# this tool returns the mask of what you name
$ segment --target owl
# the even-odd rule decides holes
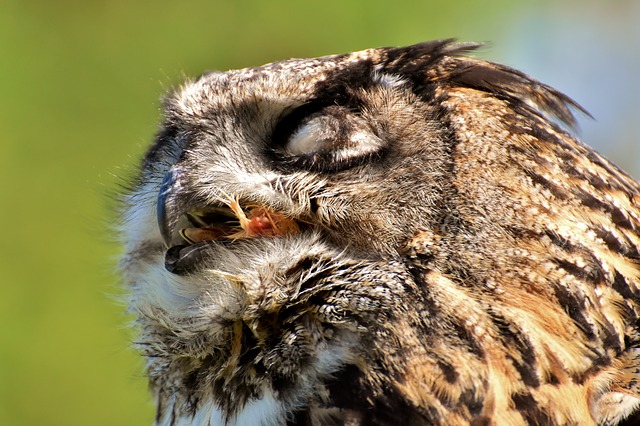
[[[204,74],[166,96],[163,123],[123,201],[121,270],[138,332],[136,345],[146,360],[146,371],[157,408],[156,425],[604,425],[631,424],[640,409],[640,184],[568,133],[579,105],[568,97],[514,69],[468,56],[479,45],[442,40],[397,48],[381,48],[314,59],[291,59],[253,68]]]

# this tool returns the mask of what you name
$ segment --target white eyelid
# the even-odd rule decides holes
[[[324,116],[316,116],[309,119],[301,124],[295,132],[290,136],[285,148],[287,154],[293,156],[308,156],[316,154],[330,154],[334,161],[363,156],[380,150],[384,143],[377,135],[369,129],[363,118],[354,116],[350,117],[348,124],[342,123],[337,119]]]
[[[325,123],[317,120],[313,120],[299,128],[296,132],[291,135],[287,144],[287,152],[292,155],[303,155],[321,151],[325,151],[330,147],[327,147],[327,141],[323,138],[321,136],[323,132]]]

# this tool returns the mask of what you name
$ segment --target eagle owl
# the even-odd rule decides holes
[[[151,389],[157,401],[157,425],[427,425],[526,425],[613,425],[631,421],[640,407],[640,252],[640,184],[572,136],[562,126],[574,124],[572,109],[581,109],[572,99],[512,68],[468,57],[477,44],[438,41],[398,48],[383,48],[313,59],[291,59],[254,68],[205,74],[166,96],[163,125],[143,160],[141,170],[124,199],[122,275],[130,291],[130,307],[140,333],[136,345],[144,355]]]

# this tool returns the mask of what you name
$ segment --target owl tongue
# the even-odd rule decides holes
[[[199,228],[185,228],[180,231],[180,235],[188,242],[192,244],[203,241],[227,239],[242,239],[258,237],[279,237],[298,233],[300,230],[298,223],[294,220],[282,214],[266,208],[259,206],[248,209],[248,218],[240,206],[237,201],[230,201],[229,207],[237,217],[239,222],[239,226],[231,227],[225,224],[215,225],[217,224],[206,225]]]

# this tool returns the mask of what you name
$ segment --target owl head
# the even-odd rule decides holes
[[[513,69],[464,56],[479,45],[438,41],[400,48],[384,48],[313,59],[292,59],[250,69],[207,73],[169,94],[164,101],[164,121],[125,200],[122,269],[140,334],[137,345],[146,358],[148,375],[157,403],[157,424],[393,424],[402,418],[410,424],[490,422],[563,424],[622,419],[640,404],[636,395],[616,391],[616,371],[635,360],[638,275],[638,184],[573,138],[558,123],[573,124],[573,100]]]

